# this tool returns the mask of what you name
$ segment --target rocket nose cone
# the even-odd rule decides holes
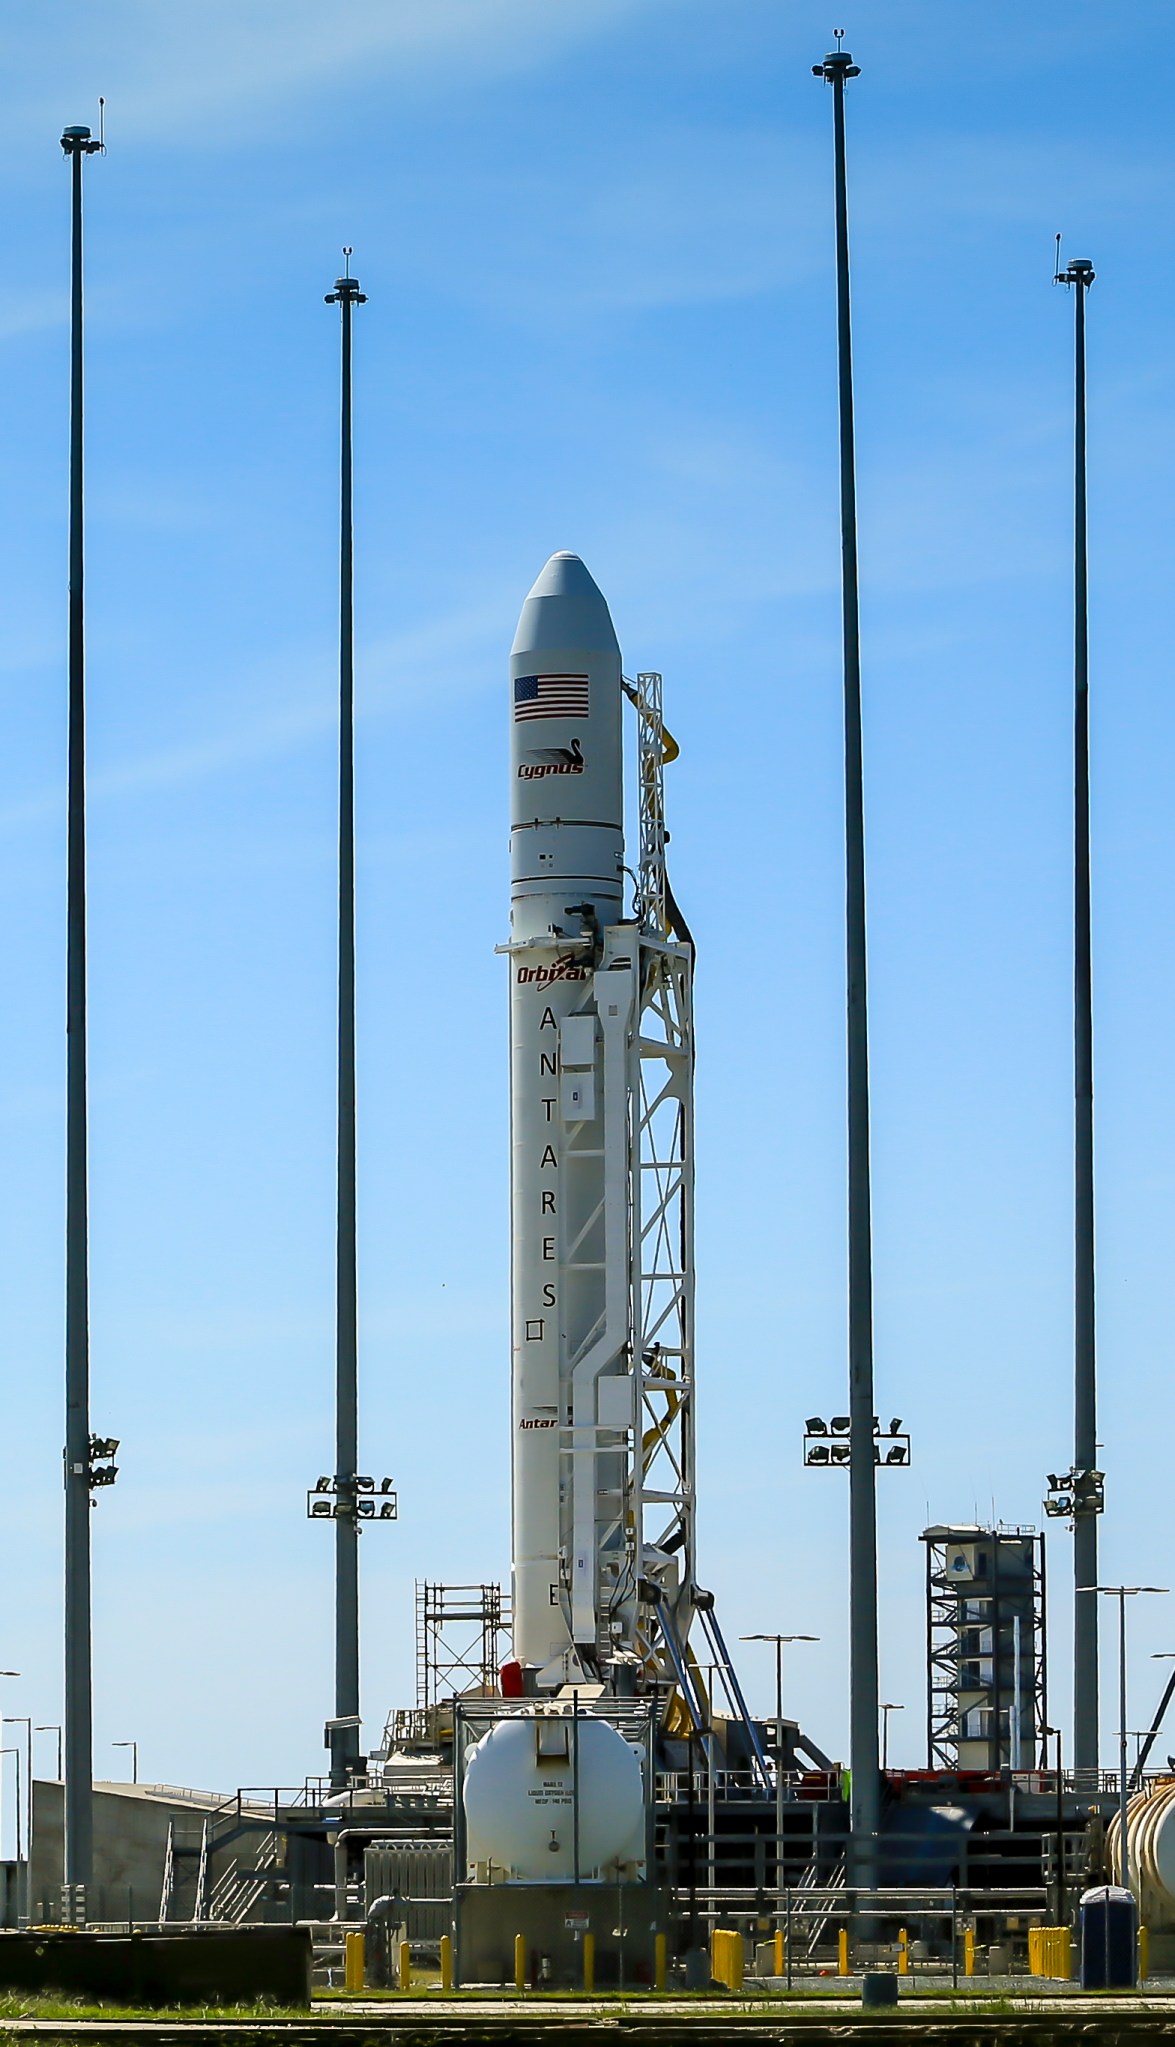
[[[578,649],[619,654],[618,643],[606,601],[583,561],[572,552],[562,551],[551,555],[524,602],[512,649],[514,655],[530,654],[545,649]]]

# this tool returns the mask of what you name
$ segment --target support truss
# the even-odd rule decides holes
[[[664,733],[661,674],[645,671],[637,679],[640,871],[638,913],[640,925],[638,1016],[631,1063],[632,1250],[632,1321],[635,1371],[639,1380],[638,1424],[631,1471],[631,1538],[636,1564],[635,1649],[646,1669],[672,1681],[688,1641],[695,1575],[694,1330],[694,1037],[692,1003],[692,947],[674,941],[669,930],[663,766],[676,750]]]

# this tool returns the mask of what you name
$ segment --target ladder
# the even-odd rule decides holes
[[[843,1891],[846,1886],[845,1857],[841,1854],[827,1884],[820,1886],[821,1896],[802,1898],[797,1909],[793,1907],[794,1916],[798,1918],[801,1935],[807,1930],[806,1956],[809,1960],[813,1958],[833,1912],[836,1900],[825,1895],[827,1891]],[[814,1892],[818,1885],[817,1865],[814,1858],[805,1868],[796,1889],[798,1893]]]
[[[209,1917],[207,1892],[209,1865],[209,1822],[206,1817],[202,1826],[198,1863],[196,1886],[192,1917],[193,1923],[199,1922]]]
[[[166,1843],[164,1868],[159,1909],[159,1922],[162,1926],[167,1920],[172,1900],[175,1880],[175,1854],[174,1821],[169,1819]]]

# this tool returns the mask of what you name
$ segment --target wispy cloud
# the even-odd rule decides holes
[[[68,313],[68,299],[65,290],[28,289],[20,291],[7,290],[0,294],[0,341],[16,339],[65,324]]]
[[[860,160],[854,187],[854,213],[863,228],[891,223],[908,239],[943,221],[953,226],[992,222],[1047,223],[1047,239],[1042,242],[1042,270],[1053,253],[1052,231],[1077,218],[1085,224],[1120,221],[1125,208],[1134,209],[1143,189],[1156,206],[1175,180],[1175,153],[1124,145],[1120,137],[1112,148],[1092,139],[1085,147],[1059,142],[1055,135],[1037,142],[1010,135],[994,122],[989,132],[964,134],[921,131]]]
[[[449,87],[473,70],[482,78],[532,66],[654,4],[656,0],[594,0],[590,9],[553,8],[547,0],[333,0],[188,0],[109,0],[99,9],[75,0],[58,8],[51,98],[44,86],[45,23],[36,14],[8,10],[0,44],[16,125],[43,129],[46,120],[82,118],[100,90],[107,95],[109,134],[146,139],[180,138],[199,146],[242,139],[311,94],[351,77],[370,81],[374,71],[384,70],[391,88],[438,73]]]
[[[813,198],[817,170],[791,136],[696,122],[670,124],[653,119],[620,150],[591,150],[583,157],[557,150],[502,166],[501,152],[458,185],[443,178],[431,180],[426,202],[440,220],[461,217],[464,233],[463,259],[454,272],[448,237],[421,235],[404,258],[430,288],[516,319],[582,323],[631,313],[736,299],[779,288],[820,261],[822,220]]]
[[[325,647],[319,660],[302,653],[264,664],[274,675],[272,694],[281,699],[254,717],[169,746],[93,765],[87,791],[93,803],[173,788],[286,755],[333,727],[337,714],[335,692],[323,679],[332,674],[334,651]],[[442,696],[451,705],[479,692],[499,676],[502,623],[501,603],[476,603],[469,608],[360,645],[357,651],[357,715],[360,720],[381,717]],[[0,806],[0,828],[12,829],[61,817],[62,791],[42,789]],[[253,696],[270,694],[270,677],[258,664],[252,668]],[[233,691],[237,701],[247,693],[242,679]]]

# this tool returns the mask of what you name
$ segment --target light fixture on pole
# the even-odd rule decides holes
[[[32,1738],[33,1724],[30,1716],[3,1716],[1,1725],[25,1727],[25,1801],[26,1839],[30,1858],[32,1837]],[[29,1887],[29,1871],[26,1863],[23,1906],[25,1918],[29,1917],[30,1892]],[[14,1676],[18,1673],[6,1673]]]
[[[776,1708],[776,1751],[775,1766],[777,1891],[783,1891],[783,1816],[784,1794],[782,1692],[782,1646],[801,1642],[816,1643],[821,1639],[809,1634],[785,1634],[769,1632],[759,1632],[745,1635],[739,1638],[745,1642],[757,1641],[773,1643],[775,1648]]]
[[[879,1671],[877,1595],[876,1458],[872,1435],[874,1388],[867,973],[861,664],[845,115],[845,84],[860,74],[837,31],[835,48],[812,71],[832,87],[838,368],[845,814],[846,1064],[848,1236],[849,1697],[851,1766],[849,1880],[867,1889],[875,1884],[880,1811],[878,1739]]]
[[[57,1738],[57,1769],[56,1780],[59,1784],[62,1779],[62,1727],[60,1723],[49,1723],[47,1724],[38,1724],[34,1731],[55,1733]]]
[[[1086,393],[1086,303],[1096,273],[1088,259],[1076,259],[1061,269],[1059,235],[1054,282],[1074,288],[1075,332],[1074,473],[1074,1014],[1074,1462],[1066,1489],[1074,1538],[1074,1587],[1094,1585],[1098,1574],[1098,1519],[1104,1507],[1104,1474],[1094,1469],[1097,1460],[1095,1306],[1094,1110],[1089,739],[1089,648]],[[1098,1766],[1099,1668],[1097,1609],[1077,1599],[1074,1610],[1074,1769],[1096,1771]]]
[[[22,1831],[22,1794],[21,1771],[21,1751],[19,1746],[5,1746],[0,1749],[0,1755],[12,1755],[15,1760],[16,1792],[15,1817],[16,1841],[16,1860],[19,1865],[23,1860]]]
[[[1045,1726],[1043,1730],[1046,1742],[1049,1736],[1055,1736],[1057,1746],[1056,1757],[1056,1813],[1055,1832],[1056,1926],[1065,1925],[1067,1906],[1067,1892],[1064,1853],[1064,1824],[1062,1746],[1062,1729]],[[1047,1763],[1047,1745],[1044,1755]]]
[[[880,1702],[880,1712],[882,1716],[882,1761],[881,1766],[884,1774],[888,1766],[888,1732],[889,1716],[892,1712],[904,1710],[904,1705],[896,1702]]]
[[[1140,1786],[1147,1763],[1175,1691],[1175,1668],[1173,1668],[1165,1687],[1151,1724],[1138,1754],[1131,1777],[1130,1786],[1132,1792]],[[1175,1665],[1175,1652],[1153,1652],[1151,1660],[1171,1661]]]
[[[87,126],[70,126],[60,138],[71,169],[71,339],[69,501],[67,811],[67,1035],[65,1329],[65,1533],[64,1574],[65,1696],[64,1877],[72,1897],[93,1878],[91,1517],[94,1464],[90,1426],[86,1005],[87,1001],[86,937],[83,406],[83,294],[82,175],[85,158],[104,147]]]
[[[1127,1833],[1128,1782],[1126,1756],[1127,1741],[1126,1598],[1144,1594],[1164,1594],[1170,1589],[1151,1586],[1113,1586],[1095,1585],[1077,1587],[1078,1594],[1098,1594],[1115,1598],[1119,1607],[1119,1799],[1119,1880],[1123,1889],[1129,1888],[1129,1851]]]
[[[123,1741],[114,1741],[111,1745],[117,1749],[132,1749],[132,1783],[138,1785],[138,1745],[137,1740],[125,1740]]]
[[[810,1468],[851,1468],[851,1417],[835,1415],[827,1424],[821,1417],[813,1416],[805,1420],[804,1447],[804,1465]],[[873,1463],[876,1468],[909,1468],[911,1461],[911,1440],[899,1417],[892,1418],[886,1431],[882,1429],[879,1416],[873,1416]]]
[[[0,1678],[18,1678],[22,1675],[19,1671],[11,1670],[0,1671]]]

